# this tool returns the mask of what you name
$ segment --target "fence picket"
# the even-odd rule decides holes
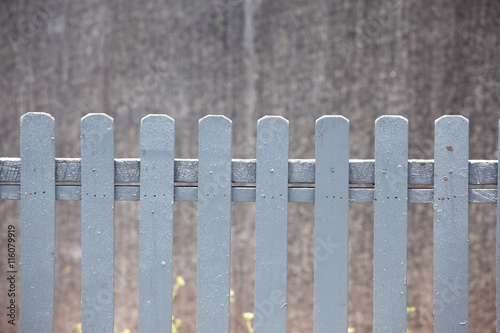
[[[22,239],[20,273],[20,332],[52,332],[54,328],[54,295],[55,277],[54,273],[55,229],[55,161],[54,119],[46,113],[29,113],[21,116],[21,177],[20,181],[21,195],[21,234]],[[15,263],[7,273],[9,278],[11,274],[16,275]]]
[[[114,144],[113,119],[105,114],[89,114],[81,119],[81,134],[82,138],[81,147],[81,208],[82,266],[82,332],[113,332],[114,316]]]
[[[435,121],[435,153],[434,176],[434,328],[436,332],[468,332],[468,154],[468,120],[461,116],[443,116]]]
[[[173,231],[174,173],[174,120],[166,115],[150,115],[143,118],[141,122],[141,154],[140,177],[140,224],[139,243],[140,247],[139,282],[139,332],[171,332],[172,302],[172,253]]]
[[[404,332],[407,326],[406,295],[407,238],[408,166],[408,122],[405,118],[398,116],[384,116],[377,119],[375,123],[375,170],[374,215],[374,298],[373,302],[374,332]]]
[[[254,324],[256,333],[265,332],[286,332],[287,255],[288,178],[288,162],[289,132],[288,121],[282,117],[272,116],[265,116],[258,121],[256,186],[255,265]]]
[[[230,257],[231,203],[231,187],[232,125],[230,120],[223,116],[207,116],[199,121],[199,163],[198,186],[198,237],[197,296],[197,332],[229,332]]]
[[[316,139],[315,156],[316,160],[315,177],[315,243],[314,266],[314,333],[329,332],[348,332],[348,232],[349,210],[349,121],[341,116],[324,116],[316,121]]]

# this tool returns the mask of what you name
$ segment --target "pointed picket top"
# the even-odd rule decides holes
[[[281,116],[271,115],[267,115],[260,118],[257,123],[258,125],[263,126],[262,124],[267,124],[265,125],[271,128],[271,129],[279,131],[281,129],[287,126],[288,126],[289,122],[287,119]]]
[[[271,142],[276,139],[277,139],[276,135],[280,135],[283,131],[288,130],[289,124],[288,120],[280,116],[264,116],[258,120],[257,126],[258,130],[258,135],[260,131],[260,142],[256,143],[259,145],[265,145]]]
[[[99,128],[105,127],[106,131],[112,129],[113,123],[113,118],[108,115],[104,113],[90,113],[81,118],[81,123],[83,128],[84,126],[87,130],[91,130],[93,126],[96,130]]]
[[[48,126],[52,126],[49,124],[55,124],[55,120],[53,116],[48,113],[42,112],[29,112],[21,116],[21,123],[24,123],[32,121],[37,121],[38,123],[45,122]]]
[[[346,144],[349,151],[349,137],[347,136],[346,140],[340,139],[349,134],[350,121],[346,117],[338,115],[326,115],[317,119],[315,123],[316,138],[316,147],[318,144],[323,145],[331,145],[333,141],[344,148]]]
[[[403,182],[405,187],[407,186],[408,176],[408,120],[404,117],[397,115],[387,115],[376,118],[375,125],[375,183],[378,180],[386,185],[377,187],[383,192],[391,191],[387,186],[395,186],[402,193],[398,193],[400,199],[407,200],[407,189],[402,190]],[[375,188],[375,199],[383,199],[386,195],[380,195],[380,191]],[[379,143],[379,149],[377,149],[377,143]]]
[[[213,122],[218,123],[223,122],[232,123],[232,121],[230,119],[223,115],[207,115],[202,118],[199,121],[200,125],[203,122]]]
[[[54,261],[55,239],[55,143],[54,134],[55,122],[53,117],[46,113],[33,113],[22,115],[20,123],[20,137],[21,175],[20,179],[21,199],[21,231],[22,241],[20,267],[20,332],[32,332],[37,331],[52,332],[54,328],[54,296],[55,276]]]
[[[149,114],[141,119],[141,125],[146,124],[148,124],[148,126],[153,127],[158,126],[164,129],[169,129],[172,127],[171,126],[175,125],[175,120],[171,117],[167,115],[161,114]]]
[[[89,113],[84,116],[83,116],[81,120],[82,122],[89,121],[88,119],[103,119],[101,118],[112,120],[114,119],[106,113]],[[153,114],[152,116],[154,116]]]
[[[439,123],[440,122],[447,122],[450,124],[458,124],[455,122],[464,122],[468,123],[469,121],[467,118],[461,115],[443,115],[435,120],[435,124]]]
[[[199,141],[216,139],[222,135],[225,141],[227,147],[231,150],[232,142],[232,121],[228,118],[222,115],[208,115],[199,120]],[[209,152],[212,148],[207,145],[202,145],[203,150]]]
[[[453,128],[459,131],[467,130],[467,135],[468,133],[469,120],[465,117],[461,115],[444,115],[446,116],[442,116],[435,120],[435,125],[436,127],[441,126],[448,126]]]
[[[435,145],[435,158],[439,159],[448,158],[459,159],[463,160],[465,157],[468,161],[469,155],[468,145],[469,131],[469,120],[461,115],[448,115],[438,118],[435,122],[435,129],[436,141],[447,140],[453,138],[449,134],[450,132],[462,138],[461,142],[466,143],[467,149],[455,149],[458,148],[450,144],[442,145]]]
[[[327,122],[332,124],[331,125],[335,127],[339,126],[344,127],[346,123],[348,124],[350,123],[349,119],[344,116],[340,115],[324,115],[319,118],[315,121],[315,125],[320,125],[319,129],[321,129],[321,123]],[[317,132],[318,130],[318,126],[316,128]]]
[[[323,116],[316,121],[315,166],[315,242],[314,265],[314,333],[321,333],[330,332],[334,333],[347,332],[348,328],[348,229],[349,215],[349,120],[342,116]]]
[[[171,332],[172,302],[172,282],[173,272],[172,268],[173,246],[174,174],[174,158],[175,122],[170,116],[157,114],[144,117],[141,121],[140,195],[139,270],[139,315],[138,326],[139,332],[157,332],[162,331]]]
[[[400,115],[385,115],[378,117],[375,121],[375,126],[384,126],[384,123],[388,125],[392,123],[396,123],[403,124],[403,123],[408,124],[408,120],[404,117]],[[397,130],[398,129],[400,128],[398,127],[402,125],[395,125]]]
[[[401,116],[388,115],[377,118],[375,122],[375,182],[380,181],[384,186],[378,188],[383,192],[391,191],[390,185],[395,186],[395,181],[403,182],[405,187],[407,187],[408,175],[408,120]],[[407,189],[403,189],[401,185],[395,189],[403,192],[398,194],[402,195],[401,199],[407,200]],[[377,198],[377,188],[375,190],[375,198]],[[379,199],[383,199],[384,195],[379,195]]]
[[[288,123],[289,121],[285,118],[281,116],[273,115],[266,115],[258,119],[258,123],[266,121],[271,121],[273,120],[279,122],[283,122]]]

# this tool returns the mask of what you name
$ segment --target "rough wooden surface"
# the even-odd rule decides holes
[[[469,185],[497,185],[498,160],[469,160]],[[410,185],[432,185],[434,178],[434,165],[433,160],[408,160],[408,181]],[[315,166],[314,160],[307,159],[303,160],[291,159],[288,166],[289,178],[289,183],[312,183],[316,180],[314,174]],[[136,183],[140,181],[140,159],[115,159],[115,183]],[[349,184],[374,184],[374,160],[350,160],[349,171]],[[56,158],[56,182],[81,182],[81,164],[80,159],[68,159]],[[232,183],[255,183],[256,175],[256,161],[252,160],[232,159]],[[175,159],[175,182],[197,183],[198,179],[198,161],[194,159]],[[0,158],[0,183],[15,183],[20,181],[20,160],[16,158]]]
[[[497,203],[497,189],[469,189],[469,203]],[[131,186],[115,186],[115,200],[120,201],[139,201],[140,191],[138,184]],[[299,188],[289,187],[288,191],[289,195],[289,202],[314,202],[314,194],[315,190],[312,188]],[[73,185],[67,186],[56,186],[56,200],[81,200],[81,186]],[[434,189],[408,189],[408,203],[433,203]],[[374,202],[374,190],[370,188],[350,188],[349,193],[349,202]],[[255,188],[249,187],[232,187],[232,202],[255,202]],[[198,188],[195,186],[191,187],[179,186],[174,188],[174,195],[175,201],[196,201],[198,197]],[[0,185],[0,200],[20,200],[20,192],[19,185]]]

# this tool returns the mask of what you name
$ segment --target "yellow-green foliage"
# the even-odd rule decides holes
[[[82,324],[80,323],[76,325],[76,333],[82,333]],[[126,329],[122,331],[118,330],[117,329],[116,333],[130,333],[132,332],[128,329]]]
[[[254,333],[254,329],[251,322],[254,318],[254,313],[248,312],[247,312],[243,314],[243,318],[245,319],[246,326],[249,333]],[[416,311],[416,307],[407,307],[407,314],[411,313]],[[354,333],[356,332],[356,328],[352,327],[348,327],[348,333]],[[408,324],[407,329],[407,333],[412,333],[412,332]]]
[[[177,276],[176,281],[173,287],[172,298],[172,302],[173,304],[175,298],[177,295],[178,291],[181,287],[185,286],[185,281],[181,276]],[[178,333],[178,329],[182,323],[182,320],[173,316],[172,317],[172,333]]]
[[[414,307],[407,307],[407,316],[410,312],[411,313],[416,311],[416,308]],[[412,333],[412,332],[410,328],[408,323],[407,325],[407,333]]]
[[[178,333],[178,327],[182,324],[182,320],[173,316],[172,317],[172,333]]]
[[[254,329],[251,322],[254,317],[254,313],[248,312],[247,312],[243,314],[243,318],[245,319],[247,329],[249,333],[254,333]]]
[[[185,281],[181,276],[177,276],[176,281],[173,287],[172,298],[172,303],[177,295],[178,291],[181,287],[185,286]]]
[[[254,329],[252,323],[253,318],[254,320],[254,313],[250,312],[242,313],[245,321],[247,329],[249,333],[254,333]],[[178,291],[181,287],[185,286],[185,280],[181,276],[177,276],[176,281],[173,287],[172,298],[172,303],[177,295]],[[178,328],[182,325],[182,320],[173,316],[172,317],[172,333],[178,333]],[[76,333],[82,333],[82,324],[80,323],[76,325]],[[416,307],[407,307],[407,314],[409,314],[416,311]],[[356,333],[356,328],[352,327],[348,327],[348,333]],[[126,329],[122,331],[116,331],[116,333],[130,333],[130,329]],[[234,302],[234,291],[231,290],[231,302]],[[407,329],[407,333],[412,333],[412,332],[408,324]]]
[[[254,329],[251,322],[254,318],[254,313],[248,312],[242,314],[245,321],[247,329],[249,333],[254,333]],[[348,329],[348,333],[355,333],[357,329],[350,327]]]
[[[181,276],[177,276],[176,281],[173,287],[172,296],[172,303],[177,295],[178,291],[181,287],[185,286],[185,281]],[[172,317],[172,333],[178,333],[178,329],[181,325],[182,324],[182,320],[173,316]],[[76,325],[75,330],[76,328],[76,333],[82,333],[82,324],[80,323]],[[117,330],[116,333],[130,333],[130,329],[126,329],[122,331]]]

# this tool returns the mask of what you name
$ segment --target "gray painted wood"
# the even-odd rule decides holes
[[[82,332],[113,332],[114,316],[114,162],[114,142],[113,119],[104,114],[89,114],[81,119],[81,185],[81,214],[82,224],[81,228],[82,248]]]
[[[498,160],[469,160],[469,185],[497,185],[497,172]],[[433,185],[434,160],[408,160],[408,182],[412,185]],[[58,158],[56,165],[56,182],[80,183],[81,178],[81,163],[79,158]],[[138,183],[140,179],[140,159],[115,159],[115,182],[120,183]],[[314,172],[315,164],[314,160],[299,160],[289,159],[289,183],[315,183]],[[358,160],[352,159],[350,163],[350,184],[374,184],[374,160]],[[232,166],[232,181],[236,183],[255,183],[256,160],[250,160],[233,159]],[[198,179],[198,161],[193,159],[175,159],[175,182],[197,183]],[[0,158],[0,183],[18,183],[20,179],[20,160],[16,158]]]
[[[231,187],[232,125],[230,120],[223,116],[207,116],[199,121],[199,160],[198,205],[197,291],[197,319],[196,324],[198,333],[207,332],[229,332],[230,260],[231,214]]]
[[[461,116],[445,116],[436,120],[435,127],[434,204],[434,328],[436,332],[468,332],[468,327],[468,168],[468,132],[468,120]]]
[[[139,264],[139,332],[171,332],[172,302],[172,270],[174,187],[174,132],[175,124],[173,119],[165,115],[150,115],[142,119],[141,130],[140,199],[140,224],[139,241],[140,245]]]
[[[314,267],[314,333],[331,332],[348,332],[348,230],[349,212],[349,121],[341,116],[324,116],[316,121],[316,139],[315,156],[316,160],[315,173],[315,244]]]
[[[467,189],[467,184],[482,184],[487,185],[498,184],[498,161],[468,161],[468,156],[461,160],[464,166],[460,176],[465,178],[465,186],[462,191],[465,202],[497,202],[497,189]],[[436,163],[428,160],[414,160],[404,163],[407,167],[406,175],[414,184],[429,185],[436,183],[435,191],[427,188],[407,190],[408,202],[435,202],[437,207],[441,198],[439,195],[444,191],[452,191],[438,183],[439,179],[434,180],[434,173],[438,174],[438,169],[443,162],[436,153]],[[351,160],[349,167],[351,184],[368,186],[348,189],[350,202],[370,202],[376,199],[379,187],[377,179],[378,164],[381,160],[378,156],[376,164],[373,160]],[[318,195],[309,183],[316,181],[315,169],[321,167],[312,160],[287,160],[288,182],[298,187],[287,189],[289,202],[313,202]],[[113,159],[111,155],[113,184],[115,180],[118,186],[109,188],[118,200],[139,200],[140,196],[137,181],[142,183],[140,167],[145,167],[136,159]],[[55,168],[55,178],[61,185],[54,187],[54,197],[59,200],[80,200],[86,188],[78,186],[84,173],[81,159],[58,159]],[[0,198],[21,199],[23,185],[18,185],[22,169],[20,159],[0,159],[0,178],[3,183],[0,187]],[[257,176],[256,162],[252,160],[230,160],[230,179],[242,184],[255,182]],[[202,181],[198,173],[199,164],[197,160],[176,160],[174,166],[175,179],[187,183]],[[230,196],[233,201],[255,201],[259,190],[251,187],[231,188]],[[173,191],[176,200],[198,200],[198,187],[180,186]],[[445,303],[449,300],[441,291],[436,291],[435,298],[436,308],[441,306],[439,302]],[[463,292],[460,287],[445,285],[444,293],[450,292],[454,295]],[[436,221],[447,214],[436,208],[437,216]],[[368,187],[373,182],[377,184],[375,190]],[[457,148],[451,149],[446,145],[446,151],[454,152]],[[101,294],[101,300],[108,296]],[[462,326],[469,325],[464,320]],[[448,206],[448,212],[454,212]],[[434,199],[434,191],[438,195]],[[93,307],[99,309],[99,304]],[[439,310],[436,315],[440,316]]]
[[[407,239],[407,225],[408,133],[408,121],[400,116],[382,116],[375,121],[375,166],[374,231],[374,291],[373,310],[374,332],[404,332],[407,326],[406,293]]]
[[[272,116],[265,116],[258,121],[257,141],[256,200],[256,217],[255,280],[254,308],[255,318],[255,333],[280,332],[286,332],[287,251],[288,179],[288,166],[289,132],[288,121],[282,117]]]
[[[469,189],[469,203],[497,203],[497,189]],[[138,201],[140,197],[139,185],[131,186],[115,186],[115,201]],[[315,198],[314,188],[297,188],[291,187],[288,189],[289,197],[289,202],[314,202]],[[408,203],[434,203],[434,189],[408,189]],[[355,203],[374,202],[374,189],[370,188],[349,188],[349,201]],[[56,186],[56,200],[81,200],[81,186]],[[174,201],[198,201],[198,195],[197,187],[176,186],[174,189]],[[255,202],[255,188],[249,187],[232,187],[232,201],[239,202]],[[20,185],[0,185],[0,200],[20,200]]]
[[[21,180],[21,225],[20,236],[22,243],[20,250],[20,270],[19,275],[15,266],[7,271],[7,276],[14,275],[20,277],[20,315],[19,328],[21,333],[42,332],[54,332],[54,297],[55,269],[54,262],[55,240],[55,156],[54,119],[47,113],[29,113],[21,116]],[[14,245],[19,249],[19,243],[9,245]],[[4,244],[5,248],[6,253],[8,244]]]

